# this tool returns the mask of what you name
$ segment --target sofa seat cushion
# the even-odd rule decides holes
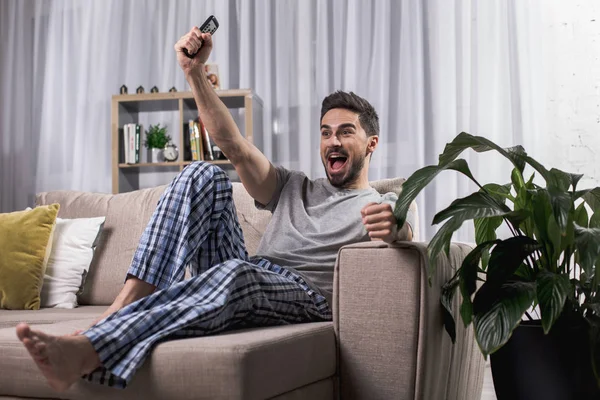
[[[336,370],[336,348],[332,323],[324,322],[234,331],[219,335],[168,341],[157,345],[144,365],[139,370],[128,388],[124,390],[105,387],[82,380],[78,382],[65,393],[59,395],[47,386],[42,376],[15,335],[14,328],[0,329],[0,380],[0,396],[14,396],[40,398],[93,399],[246,399],[250,400],[270,398],[333,376]],[[87,326],[93,320],[78,320],[34,327],[52,334],[66,334]]]
[[[84,306],[73,309],[64,309],[46,308],[38,310],[0,310],[0,329],[11,327],[15,327],[18,323],[23,322],[31,324],[52,324],[63,321],[87,319],[94,319],[100,316],[107,308],[107,306]]]

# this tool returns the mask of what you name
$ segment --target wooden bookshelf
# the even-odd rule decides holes
[[[186,137],[188,120],[196,118],[198,114],[192,92],[170,92],[166,93],[152,93],[117,95],[112,96],[112,121],[111,125],[112,135],[112,193],[120,193],[139,189],[143,187],[140,183],[142,178],[152,174],[158,174],[164,171],[178,172],[194,161],[186,158],[186,144],[190,144]],[[156,113],[158,112],[171,112],[178,116],[173,118],[178,121],[176,130],[171,127],[169,133],[178,147],[179,153],[178,161],[170,162],[162,162],[158,163],[144,162],[133,164],[124,164],[123,153],[123,126],[128,123],[140,123],[140,116],[146,113]],[[217,90],[216,92],[225,105],[233,112],[237,112],[237,122],[241,132],[249,141],[253,142],[253,132],[262,129],[262,115],[263,105],[261,99],[249,89],[235,89],[231,90]],[[147,126],[143,126],[140,142],[140,153],[147,151],[143,146],[144,136]],[[225,167],[231,164],[226,160],[204,160]]]

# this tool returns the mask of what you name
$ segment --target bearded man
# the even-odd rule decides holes
[[[62,392],[83,376],[92,381],[124,388],[158,342],[170,339],[214,334],[245,326],[262,326],[332,320],[331,303],[334,266],[338,250],[344,245],[371,240],[411,240],[413,215],[409,214],[406,224],[399,230],[391,208],[398,197],[393,193],[380,194],[368,185],[368,167],[379,140],[379,123],[376,111],[366,100],[354,94],[338,91],[323,99],[320,123],[320,152],[327,178],[312,180],[302,173],[275,166],[252,144],[241,135],[233,119],[205,76],[205,64],[212,49],[212,37],[194,28],[175,44],[177,59],[191,87],[199,112],[212,138],[234,166],[244,186],[259,208],[271,211],[273,215],[254,257],[248,256],[232,199],[232,186],[225,172],[210,163],[196,162],[186,167],[165,190],[136,250],[122,290],[113,303],[97,322],[86,330],[73,335],[57,337],[31,330],[27,324],[17,325],[16,333],[52,387]],[[184,280],[185,266],[190,267],[191,279]],[[184,50],[197,55],[193,58],[186,57]]]

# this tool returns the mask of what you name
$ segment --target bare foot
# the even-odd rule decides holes
[[[51,336],[38,331],[32,331],[27,324],[21,323],[16,328],[17,335],[52,388],[60,392],[65,391],[83,375],[91,372],[101,365],[97,354],[86,336]]]

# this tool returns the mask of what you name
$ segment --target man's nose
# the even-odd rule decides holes
[[[332,147],[340,147],[341,145],[341,143],[337,135],[333,134],[329,137],[329,145]]]

